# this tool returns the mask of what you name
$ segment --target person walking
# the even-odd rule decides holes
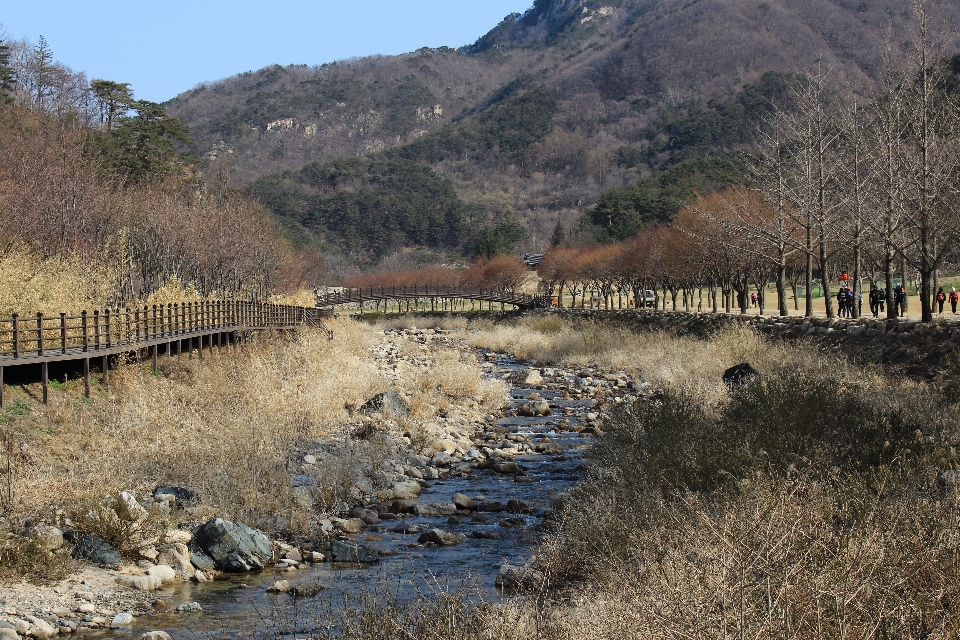
[[[878,312],[879,301],[878,299],[879,295],[879,291],[875,285],[871,285],[871,288],[868,295],[868,299],[870,311],[873,317],[878,317]]]
[[[952,313],[955,314],[957,313],[957,305],[960,300],[960,295],[957,291],[956,288],[952,287],[948,298],[951,305]]]
[[[878,309],[879,313],[884,313],[886,300],[886,293],[885,288],[880,288],[877,295],[878,297]]]
[[[894,292],[895,312],[898,317],[903,317],[905,314],[906,292],[904,285],[900,284],[895,287]]]
[[[939,287],[935,297],[936,299],[938,310],[938,315],[942,315],[943,311],[943,307],[947,297],[942,287]]]
[[[847,297],[845,292],[842,288],[837,291],[838,317],[845,317],[846,311]]]

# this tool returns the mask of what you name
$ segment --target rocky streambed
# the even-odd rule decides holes
[[[309,524],[317,533],[311,541],[288,544],[231,522],[184,523],[164,543],[150,547],[138,563],[111,570],[90,568],[55,586],[43,588],[22,586],[0,594],[0,640],[74,633],[134,637],[158,630],[180,638],[280,625],[307,628],[320,616],[292,615],[292,611],[335,609],[344,591],[357,593],[388,582],[394,597],[413,597],[426,590],[467,588],[479,597],[496,599],[519,582],[537,577],[526,565],[552,500],[577,482],[585,450],[590,446],[604,403],[627,401],[647,386],[623,373],[528,367],[503,354],[478,353],[486,376],[510,383],[510,402],[496,414],[478,415],[467,406],[425,424],[405,426],[406,399],[394,391],[379,395],[357,410],[363,416],[344,437],[305,443],[293,454],[291,479],[296,499],[310,506],[323,503],[340,517],[327,516]],[[395,378],[432,366],[426,353],[436,349],[465,347],[455,336],[435,330],[404,329],[385,332],[375,356],[384,373]],[[169,487],[132,501],[128,509],[179,499]],[[410,344],[423,346],[422,358]],[[229,546],[239,540],[242,551]],[[276,522],[277,531],[290,523]]]

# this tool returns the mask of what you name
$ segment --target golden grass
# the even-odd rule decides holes
[[[40,312],[50,314],[63,312],[74,314],[86,309],[103,308],[111,290],[111,280],[106,269],[68,257],[44,257],[32,250],[15,247],[0,253],[0,317],[9,317],[15,313],[26,317]]]

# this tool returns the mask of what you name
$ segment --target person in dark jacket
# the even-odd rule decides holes
[[[935,298],[937,305],[939,315],[942,315],[943,311],[943,307],[947,297],[942,287],[939,287],[937,292]]]

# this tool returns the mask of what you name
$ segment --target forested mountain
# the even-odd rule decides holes
[[[653,197],[651,208],[636,224],[668,215],[677,208],[676,195],[693,186],[725,184],[729,160],[703,161],[749,146],[760,121],[797,75],[817,65],[838,83],[868,97],[883,74],[887,51],[895,58],[909,35],[910,0],[765,0],[536,0],[527,13],[510,15],[474,44],[457,49],[425,49],[399,56],[356,59],[319,66],[270,67],[192,89],[164,105],[187,125],[202,155],[231,166],[233,179],[289,218],[363,259],[374,260],[399,247],[421,244],[470,251],[494,230],[521,224],[527,232],[526,248],[544,248],[559,220],[570,234],[584,216],[595,223],[613,199]],[[446,184],[434,210],[416,225],[408,217],[436,181]],[[343,170],[339,159],[359,156],[357,175],[331,186],[315,176]],[[942,18],[960,19],[960,7],[945,3]],[[651,175],[677,164],[675,178]],[[426,233],[445,215],[447,231]],[[413,172],[411,163],[433,172]],[[423,181],[411,190],[411,175]],[[703,169],[708,176],[685,175]]]

